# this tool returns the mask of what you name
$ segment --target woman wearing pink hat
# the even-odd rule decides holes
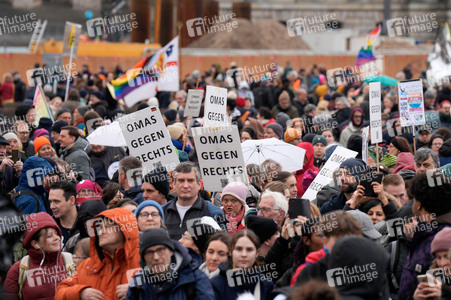
[[[248,188],[245,183],[239,182],[230,182],[223,190],[221,196],[222,209],[224,212],[228,221],[227,225],[227,229],[230,235],[234,236],[233,235],[239,231],[245,228],[244,217],[249,209],[248,205],[246,203],[246,199]]]
[[[77,198],[82,197],[89,197],[102,196],[102,190],[98,184],[89,180],[83,180],[78,183],[76,188],[77,192]]]

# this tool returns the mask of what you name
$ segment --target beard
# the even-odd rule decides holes
[[[357,188],[357,184],[358,186],[357,182],[353,182],[355,183],[348,183],[348,185],[343,186],[342,184],[340,187],[341,192],[349,194],[349,193],[353,193]]]

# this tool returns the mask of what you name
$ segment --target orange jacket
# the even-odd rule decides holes
[[[81,263],[74,274],[59,284],[56,292],[55,299],[76,300],[80,299],[80,294],[83,289],[90,287],[101,291],[104,295],[104,299],[118,299],[116,293],[116,287],[122,284],[126,284],[139,269],[140,267],[139,261],[140,257],[138,245],[139,245],[139,232],[136,219],[134,215],[130,210],[122,208],[115,208],[100,213],[95,217],[105,217],[111,220],[120,227],[121,231],[125,237],[125,244],[121,247],[116,249],[114,259],[113,259],[104,251],[98,245],[98,241],[97,230],[93,230],[95,236],[90,239],[90,257]]]

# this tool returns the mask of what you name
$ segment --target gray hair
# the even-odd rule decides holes
[[[175,181],[177,178],[177,174],[180,173],[191,173],[194,169],[195,173],[197,182],[200,182],[201,176],[200,171],[196,165],[197,164],[195,164],[191,162],[183,162],[179,164],[178,164],[176,168],[175,167],[174,177]]]
[[[262,162],[261,167],[262,171],[265,172],[266,172],[271,169],[271,170],[275,168],[280,168],[278,169],[282,170],[282,168],[281,164],[274,160],[270,158],[269,158]]]
[[[350,104],[347,98],[348,97],[343,96],[338,98],[335,100],[339,100],[342,101],[343,105],[344,105],[349,108],[350,106]]]
[[[180,94],[185,98],[187,98],[187,94],[186,91],[182,90],[179,91],[175,94]]]
[[[265,190],[261,195],[261,199],[268,197],[272,197],[274,200],[274,209],[279,209],[284,211],[284,218],[288,212],[288,202],[284,195],[278,192],[276,192],[269,190]]]
[[[425,161],[430,157],[432,156],[434,163],[434,164],[437,169],[440,165],[439,157],[436,153],[436,152],[431,149],[426,147],[422,147],[415,152],[414,159],[415,163],[421,163]]]

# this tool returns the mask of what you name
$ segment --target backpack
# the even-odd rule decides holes
[[[40,212],[39,211],[40,205],[40,200],[37,196],[36,194],[29,190],[22,190],[18,192],[17,193],[16,188],[14,188],[11,192],[7,193],[10,195],[12,201],[16,206],[16,198],[23,195],[28,195],[33,197],[36,201],[36,213]]]
[[[29,266],[29,254],[21,259],[19,267],[19,275],[18,280],[19,290],[19,294],[18,292],[19,299],[23,299],[23,295],[22,294],[24,285],[28,274]],[[68,277],[72,275],[75,271],[75,265],[73,261],[72,254],[67,252],[61,252],[66,270]]]

